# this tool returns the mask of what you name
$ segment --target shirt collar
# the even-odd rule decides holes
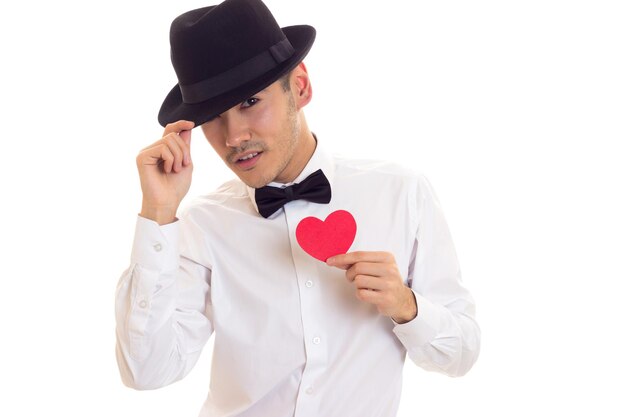
[[[266,185],[269,186],[281,188],[300,182],[317,170],[321,169],[328,180],[332,187],[334,175],[334,164],[331,155],[327,153],[320,143],[316,135],[314,134],[316,141],[316,147],[310,159],[302,171],[293,182],[286,183],[272,182]],[[248,194],[255,209],[258,213],[258,209],[255,198],[255,193],[256,189],[248,186],[246,186]],[[281,210],[279,210],[273,215],[269,217],[272,218]]]

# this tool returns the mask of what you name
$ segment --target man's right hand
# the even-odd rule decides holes
[[[176,221],[176,212],[183,198],[190,188],[193,168],[190,151],[191,130],[194,126],[194,122],[181,120],[167,125],[162,138],[144,149],[139,153],[136,159],[143,195],[141,216],[155,221],[162,225]]]

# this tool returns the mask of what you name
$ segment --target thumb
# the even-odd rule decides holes
[[[179,135],[188,146],[190,146],[191,138],[191,130],[182,130],[179,134]]]
[[[184,152],[185,154],[183,162],[185,166],[191,163],[191,145],[190,147],[191,141],[191,130],[193,127],[193,122],[189,122],[191,125],[189,129],[180,131],[178,135],[181,138],[188,148],[189,149]]]
[[[185,143],[186,145],[190,145],[191,136],[191,132],[195,125],[194,121],[181,120],[176,123],[178,130],[178,134]]]

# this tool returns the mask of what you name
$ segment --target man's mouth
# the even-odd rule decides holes
[[[242,156],[236,159],[235,164],[239,167],[243,169],[247,169],[251,168],[256,164],[263,152],[252,152]]]
[[[253,153],[238,159],[238,161],[244,161],[252,158],[258,155],[260,153],[256,152],[254,153]]]

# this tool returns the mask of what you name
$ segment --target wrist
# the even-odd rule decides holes
[[[418,309],[416,300],[413,292],[409,287],[405,287],[407,296],[401,312],[398,314],[391,317],[396,323],[400,324],[404,324],[411,321],[417,317]]]
[[[169,206],[156,206],[148,204],[144,202],[142,206],[141,212],[139,214],[140,216],[154,221],[161,225],[169,224],[177,220],[176,215],[177,208]]]

